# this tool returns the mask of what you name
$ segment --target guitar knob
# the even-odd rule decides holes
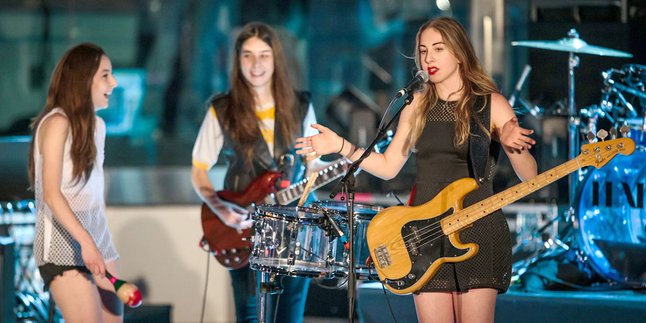
[[[225,265],[229,265],[230,264],[230,260],[228,258],[224,259],[224,261]]]
[[[234,262],[236,263],[240,263],[240,258],[238,257],[234,257]]]
[[[222,249],[220,252],[221,255],[226,255],[227,254],[227,250],[226,249]]]
[[[236,254],[237,252],[237,250],[238,249],[234,248],[230,250],[231,255],[232,254]]]

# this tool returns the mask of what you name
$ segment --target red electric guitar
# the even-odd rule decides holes
[[[240,233],[222,222],[218,216],[214,214],[204,202],[201,211],[201,220],[204,235],[200,243],[203,247],[206,243],[220,264],[233,269],[237,269],[247,265],[252,247],[251,238],[251,229],[244,230]],[[218,196],[222,199],[246,207],[252,204],[271,204],[286,205],[301,198],[309,179],[305,179],[277,192],[274,183],[281,177],[281,173],[271,171],[259,176],[252,181],[243,192],[237,193],[226,191],[217,191]],[[321,187],[340,177],[345,173],[347,161],[344,159],[318,172],[319,173],[310,189],[314,190]]]

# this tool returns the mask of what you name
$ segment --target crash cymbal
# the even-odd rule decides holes
[[[571,52],[575,53],[596,55],[600,56],[623,57],[629,58],[634,56],[632,54],[612,49],[587,44],[585,41],[579,38],[577,33],[571,30],[569,34],[570,37],[565,38],[555,41],[516,41],[512,42],[512,46],[518,46],[536,48],[557,51]]]

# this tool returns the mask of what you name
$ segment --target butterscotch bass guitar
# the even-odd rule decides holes
[[[203,202],[201,210],[201,220],[203,231],[203,237],[200,243],[202,246],[207,245],[219,263],[226,267],[236,269],[247,266],[252,247],[250,239],[251,235],[251,228],[239,232],[223,223],[215,213]],[[253,204],[273,204],[286,205],[299,199],[302,195],[308,183],[307,178],[284,189],[276,191],[275,182],[281,177],[281,173],[270,171],[259,176],[250,183],[243,192],[236,193],[228,191],[217,191],[218,196],[222,199],[248,208]],[[343,159],[320,171],[311,187],[312,190],[322,187],[345,173],[347,160]]]
[[[629,155],[635,150],[635,142],[629,138],[621,138],[583,145],[580,156],[545,172],[530,180],[516,185],[466,208],[462,208],[462,201],[467,194],[479,187],[473,178],[464,178],[451,183],[429,202],[416,207],[404,206],[389,207],[378,213],[372,220],[367,229],[367,244],[380,280],[391,292],[398,294],[404,294],[417,291],[431,279],[443,263],[464,261],[474,256],[478,251],[479,245],[472,243],[461,243],[459,235],[460,231],[471,225],[476,221],[513,202],[540,189],[582,167],[589,166],[602,167],[618,154]],[[440,257],[438,248],[433,247],[442,240],[451,245],[454,250],[448,256]]]

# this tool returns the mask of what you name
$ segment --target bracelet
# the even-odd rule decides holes
[[[346,139],[342,138],[342,144],[341,148],[337,154],[341,154],[343,150],[345,142],[345,140]]]

